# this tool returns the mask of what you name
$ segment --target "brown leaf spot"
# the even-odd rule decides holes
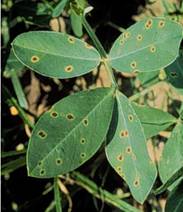
[[[129,135],[127,130],[122,130],[120,133],[120,137],[128,137],[128,135]]]
[[[74,115],[72,113],[68,113],[66,116],[67,119],[71,121],[75,119]]]
[[[40,132],[39,130],[37,134],[41,139],[45,139],[47,137],[47,133],[43,130],[40,130]]]
[[[73,67],[72,65],[69,65],[65,67],[65,71],[68,72],[72,72],[74,68]]]
[[[57,118],[58,117],[58,113],[56,111],[52,111],[50,114],[51,117],[53,118]]]
[[[75,43],[75,38],[71,36],[68,37],[68,42],[72,44]]]
[[[150,29],[152,27],[152,23],[153,23],[152,19],[148,19],[145,24],[145,28],[148,29]]]
[[[39,62],[40,58],[37,56],[35,55],[31,57],[31,61],[32,63],[36,63]]]

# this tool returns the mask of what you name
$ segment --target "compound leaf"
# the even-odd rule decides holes
[[[182,26],[175,22],[161,18],[149,18],[151,19],[146,19],[135,24],[126,30],[114,43],[111,50],[109,55],[109,59],[111,63],[113,68],[123,72],[142,72],[155,71],[164,67],[168,65],[174,61],[178,55],[179,51],[179,46],[182,39]]]
[[[139,118],[142,125],[144,129],[144,131],[146,138],[149,138],[158,134],[159,132],[164,130],[175,123],[177,119],[173,116],[167,112],[154,108],[149,107],[136,104],[137,103],[132,103],[132,105],[136,113]]]
[[[114,99],[113,95],[114,91],[112,88],[100,88],[93,90],[80,92],[65,98],[54,105],[53,106],[50,111],[46,112],[37,123],[33,131],[29,144],[27,158],[28,168],[28,172],[30,176],[45,178],[53,177],[57,175],[66,173],[75,169],[92,157],[99,148],[104,140],[111,120]]]
[[[108,135],[109,144],[106,147],[106,153],[108,161],[115,170],[127,183],[130,189],[133,196],[138,202],[142,203],[144,202],[152,187],[156,178],[156,169],[154,164],[151,160],[148,154],[146,143],[146,141],[141,123],[127,98],[122,94],[118,92],[116,97],[116,101],[117,100],[110,129]]]
[[[166,144],[165,145],[162,155],[160,159],[159,166],[159,172],[161,180],[164,183],[166,183],[172,176],[177,171],[182,167],[183,167],[183,125],[182,123],[178,123],[173,130],[171,135]]]
[[[97,67],[100,62],[100,57],[96,49],[89,45],[85,42],[63,33],[54,32],[46,31],[37,31],[35,32],[31,32],[23,33],[17,37],[15,39],[12,44],[14,52],[18,59],[24,64],[31,69],[43,75],[50,77],[65,78],[69,78],[74,77],[90,72]]]

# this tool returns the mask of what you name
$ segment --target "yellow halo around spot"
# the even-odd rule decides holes
[[[145,24],[145,28],[148,29],[150,29],[152,27],[152,23],[153,23],[152,19],[148,19]]]
[[[38,56],[34,55],[31,57],[31,62],[34,63],[35,63],[39,62],[40,58]]]
[[[150,47],[150,52],[153,53],[156,51],[156,47],[153,45],[151,46]]]
[[[132,61],[130,64],[131,68],[135,69],[137,66],[137,65],[136,61]]]
[[[138,42],[139,41],[142,41],[143,37],[141,34],[138,34],[136,38]]]
[[[165,25],[165,21],[162,20],[158,22],[158,26],[159,28],[163,28]]]
[[[69,65],[65,67],[65,71],[69,73],[70,72],[74,71],[72,70],[74,69],[72,65]]]
[[[68,37],[68,42],[72,44],[75,43],[75,38],[71,36]]]

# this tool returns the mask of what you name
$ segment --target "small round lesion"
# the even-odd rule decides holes
[[[85,144],[86,143],[86,139],[85,138],[81,138],[80,141],[81,144]]]
[[[58,117],[58,113],[55,111],[51,111],[50,116],[53,118],[57,118]]]
[[[65,72],[69,72],[68,73],[72,72],[74,68],[73,67],[72,65],[69,65],[65,67]]]
[[[129,121],[133,121],[134,119],[134,117],[131,113],[129,116],[128,114],[128,119]]]
[[[63,160],[61,158],[57,158],[56,161],[56,165],[59,165],[63,164]]]
[[[84,118],[86,119],[82,119],[84,120],[82,121],[84,126],[88,126],[89,123],[88,118]]]
[[[75,117],[72,113],[68,113],[66,116],[67,120],[72,121],[76,118]]]
[[[85,154],[84,152],[80,154],[80,156],[82,159],[86,157],[86,152]]]
[[[31,62],[34,63],[35,63],[39,62],[40,58],[38,56],[34,55],[31,57]]]
[[[177,74],[176,71],[171,71],[170,73],[171,77],[176,78],[179,76]]]
[[[156,52],[156,47],[153,45],[151,45],[150,48],[150,52],[152,53]]]
[[[127,148],[126,146],[126,152],[127,154],[131,154],[132,153],[132,149],[129,145]]]
[[[123,34],[123,38],[126,39],[128,39],[130,37],[131,33],[127,31],[126,30]]]
[[[39,130],[37,134],[41,139],[45,139],[47,137],[47,133],[43,130]]]
[[[71,36],[68,37],[68,42],[72,44],[76,43],[75,42],[75,38]]]
[[[119,161],[123,161],[124,159],[123,155],[121,154],[120,153],[117,157],[118,162]]]
[[[143,37],[141,34],[138,34],[136,38],[138,42],[139,41],[142,41]]]
[[[46,174],[46,170],[45,169],[41,169],[40,171],[40,175],[43,176]]]
[[[137,67],[137,62],[136,61],[132,61],[130,64],[131,68],[134,69]]]
[[[158,23],[158,27],[161,28],[163,28],[165,25],[165,21],[164,20],[160,20]]]
[[[133,183],[134,187],[139,187],[140,185],[140,180],[137,176],[137,179],[136,177]]]

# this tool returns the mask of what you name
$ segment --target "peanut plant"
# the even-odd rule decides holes
[[[172,67],[178,63],[182,63],[181,53],[179,57],[179,48],[182,38],[183,33],[182,26],[175,22],[161,17],[152,18],[148,18],[138,22],[127,29],[115,41],[109,53],[106,52],[88,23],[84,15],[80,17],[84,27],[93,42],[93,46],[79,39],[64,33],[45,31],[34,31],[23,33],[16,37],[12,44],[14,54],[21,63],[37,73],[49,77],[62,79],[76,77],[96,70],[103,63],[111,81],[111,86],[78,92],[67,97],[59,101],[51,107],[51,109],[43,114],[34,127],[29,143],[27,154],[27,165],[28,175],[32,177],[43,178],[51,178],[71,172],[79,167],[93,156],[104,143],[106,157],[109,163],[118,174],[127,184],[135,200],[142,204],[146,200],[154,185],[157,175],[157,164],[150,158],[147,148],[147,139],[155,135],[160,131],[165,129],[172,125],[176,125],[167,143],[163,154],[162,159],[158,165],[159,174],[163,184],[165,183],[183,167],[183,131],[182,112],[180,112],[180,118],[178,119],[171,115],[160,110],[139,105],[130,101],[119,89],[114,75],[114,71],[133,73],[138,73],[145,72],[147,75],[160,69],[167,67],[166,71],[172,78],[173,84],[177,84],[178,79]],[[180,75],[182,75],[182,66],[178,64]],[[172,148],[176,154],[176,158],[171,154]],[[80,35],[81,31],[77,33]],[[159,121],[157,125],[157,118]]]

